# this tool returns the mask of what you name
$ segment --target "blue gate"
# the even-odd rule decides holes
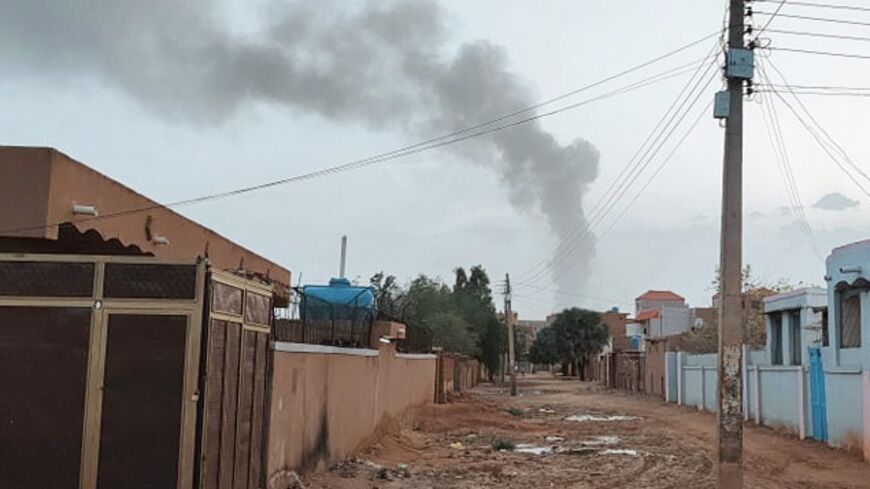
[[[809,348],[810,368],[810,381],[812,412],[812,433],[814,438],[823,442],[828,442],[828,434],[826,412],[825,381],[820,348]]]

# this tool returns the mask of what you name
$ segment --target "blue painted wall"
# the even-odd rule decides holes
[[[685,366],[683,372],[683,380],[684,384],[683,391],[683,405],[696,406],[700,405],[701,399],[700,388],[699,390],[701,370],[699,367],[695,367]]]
[[[804,427],[806,436],[812,436],[812,405],[808,371],[803,370],[799,378],[797,367],[778,367],[761,365],[761,417],[763,425],[784,427],[797,434],[799,430],[798,394],[799,382],[804,383]],[[700,406],[703,398],[703,409],[714,413],[718,408],[718,373],[715,354],[695,355],[683,354],[683,379],[677,379],[676,368],[672,369],[670,381],[675,388],[678,381],[683,381],[683,404],[694,407]],[[755,411],[755,369],[759,367],[750,363],[748,372],[744,377],[746,384],[746,405],[750,420],[756,420],[758,415]],[[845,399],[837,405],[848,411],[846,405],[854,399]],[[852,408],[850,412],[850,416],[860,418],[860,410]],[[765,358],[764,354],[750,353],[747,358]],[[700,380],[702,371],[704,376],[704,393],[702,398]],[[854,419],[844,419],[845,426],[853,426]],[[671,402],[677,402],[675,396]],[[673,359],[676,364],[676,353]]]
[[[666,381],[668,385],[668,389],[666,391],[668,395],[666,402],[677,402],[677,395],[678,391],[676,369],[677,371],[677,356],[676,352],[665,352],[665,361],[667,366],[666,371],[668,374]]]
[[[705,395],[704,399],[705,403],[704,405],[705,409],[712,412],[716,412],[718,409],[718,368],[708,368],[704,370],[705,380]]]
[[[762,367],[761,374],[761,417],[763,425],[785,427],[797,433],[799,427],[798,379],[797,372],[790,368]]]
[[[825,380],[826,384],[826,398],[828,427],[830,443],[834,446],[842,446],[850,432],[861,439],[863,431],[863,407],[861,375],[857,373],[828,373],[826,368]]]

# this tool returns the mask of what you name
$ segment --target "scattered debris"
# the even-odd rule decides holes
[[[620,437],[607,435],[600,436],[595,436],[589,439],[579,442],[584,445],[589,445],[593,446],[602,445],[611,445],[618,444],[620,440]]]
[[[385,467],[381,467],[377,472],[376,477],[377,479],[386,480],[390,481],[393,480],[391,473],[389,469]]]
[[[306,489],[296,472],[283,470],[273,475],[268,482],[268,487],[271,489]]]
[[[565,441],[565,438],[564,438],[560,436],[549,436],[545,437],[546,442],[556,443],[560,443]]]
[[[602,415],[583,414],[579,415],[573,415],[565,418],[566,421],[579,422],[601,422],[624,421],[630,421],[641,420],[642,418],[635,416],[631,416],[615,415],[611,416],[607,415]]]
[[[513,451],[519,453],[531,454],[536,455],[545,455],[553,453],[553,447],[542,447],[529,444],[517,444]]]
[[[576,455],[580,456],[596,454],[599,453],[600,450],[596,448],[586,447],[573,447],[569,448],[563,448],[556,451],[560,454],[571,455]]]
[[[639,456],[637,450],[629,449],[606,449],[599,452],[603,455],[618,455]]]
[[[462,442],[457,441],[450,444],[450,448],[458,450],[462,450],[466,448],[465,447]]]
[[[516,417],[518,417],[523,418],[527,416],[527,412],[525,410],[515,407],[510,407],[507,411],[507,412]]]
[[[513,441],[504,439],[495,439],[492,444],[493,449],[500,451],[510,451],[515,450],[516,446]]]
[[[556,412],[555,410],[546,408],[541,408],[537,411],[540,413],[547,414],[555,414]]]
[[[343,478],[355,478],[357,474],[360,463],[359,459],[350,459],[346,460],[343,460],[335,464],[330,470],[338,474]]]

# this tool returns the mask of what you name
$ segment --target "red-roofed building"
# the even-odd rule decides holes
[[[649,337],[658,337],[679,334],[689,330],[691,326],[690,310],[683,297],[669,290],[650,290],[637,297],[635,301],[636,309],[634,321],[636,327],[630,328],[632,332]]]
[[[651,309],[647,309],[639,312],[635,317],[635,321],[639,322],[650,321],[648,320],[659,318],[660,315],[658,310]]]
[[[650,290],[636,298],[639,300],[673,300],[684,301],[685,299],[681,296],[671,291]]]
[[[671,291],[665,290],[649,290],[635,299],[636,311],[640,311],[646,309],[656,309],[663,305],[667,306],[686,305],[685,298]]]

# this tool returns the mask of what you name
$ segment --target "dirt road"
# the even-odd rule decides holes
[[[413,422],[362,451],[357,458],[340,464],[327,472],[306,477],[308,488],[360,489],[365,488],[502,488],[713,488],[715,416],[669,405],[658,400],[545,376],[527,377],[519,382],[522,397],[511,399],[500,387],[485,385],[447,405],[429,406],[417,412]],[[856,455],[809,441],[800,441],[762,427],[748,426],[746,433],[747,488],[870,488],[870,464],[863,463]]]

